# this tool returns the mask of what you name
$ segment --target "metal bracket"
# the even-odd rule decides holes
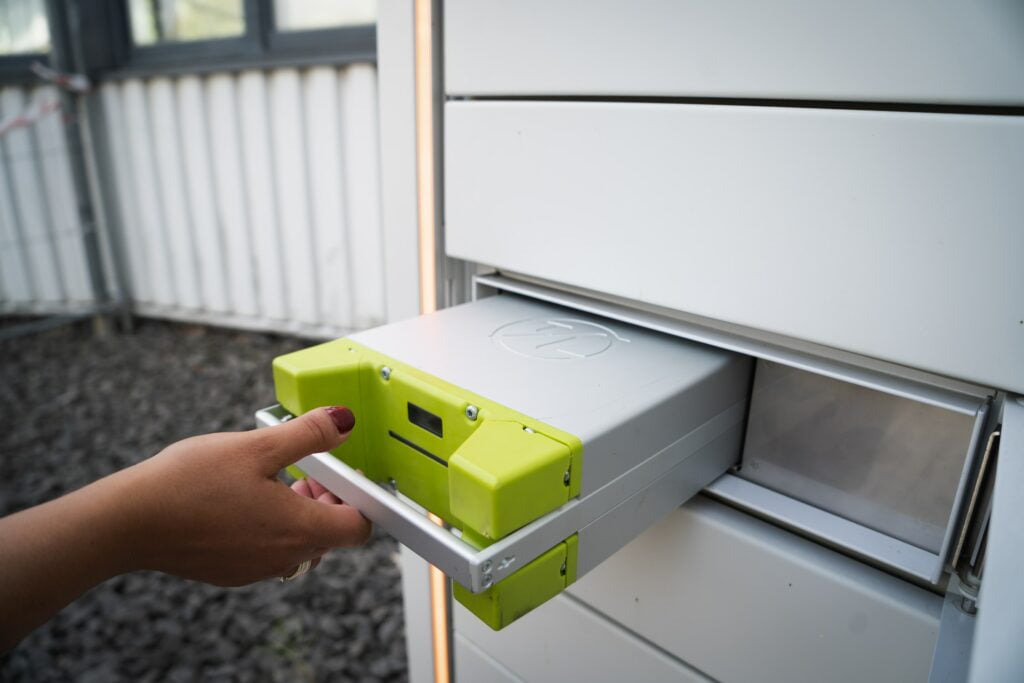
[[[726,410],[683,437],[629,469],[606,485],[582,498],[574,499],[483,549],[478,549],[463,541],[455,532],[436,525],[427,518],[426,511],[387,487],[377,483],[328,453],[312,454],[297,462],[297,466],[343,500],[355,506],[368,518],[388,531],[391,535],[473,593],[483,592],[575,533],[590,531],[594,547],[586,557],[581,556],[578,569],[580,575],[622,545],[619,536],[625,527],[629,539],[655,521],[641,515],[621,529],[615,525],[616,515],[609,513],[634,496],[642,498],[664,480],[670,482],[681,470],[692,471],[701,480],[693,491],[684,494],[685,487],[678,487],[677,496],[670,499],[671,506],[679,505],[728,468],[731,462],[717,462],[725,455],[733,454],[735,449],[723,448],[721,436],[725,433],[738,435],[747,408],[744,400]],[[256,412],[256,423],[262,427],[275,426],[291,417],[279,404]]]

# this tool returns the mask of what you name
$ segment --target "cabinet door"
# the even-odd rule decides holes
[[[1024,213],[1024,117],[676,104],[459,101],[446,104],[446,246],[450,255],[522,274],[809,341],[998,388],[1024,390],[1024,322],[1023,293]]]
[[[757,98],[956,104],[1024,104],[1024,6],[1014,0],[861,0],[777,0],[771,3],[742,0],[592,0],[585,2],[538,0],[448,0],[444,5],[446,90],[453,95],[520,95]]]

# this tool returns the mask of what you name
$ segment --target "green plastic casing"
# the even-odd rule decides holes
[[[348,440],[331,453],[375,481],[388,483],[463,533],[463,539],[481,548],[557,508],[579,494],[583,447],[579,438],[350,340],[341,339],[278,357],[272,362],[277,401],[295,416],[321,406],[344,405],[352,409],[358,421]],[[563,564],[575,566],[575,537],[561,543],[478,596],[457,586],[454,596],[493,628],[500,628],[562,590],[575,571],[561,571]],[[428,428],[411,420],[416,408],[440,419]],[[476,408],[475,420],[466,412],[471,405]],[[557,574],[550,570],[557,559]]]

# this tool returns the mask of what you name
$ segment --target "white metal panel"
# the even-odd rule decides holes
[[[341,119],[343,123],[341,155],[344,166],[347,210],[346,222],[349,227],[351,248],[352,322],[353,327],[368,327],[384,323],[386,309],[383,240],[381,228],[377,116],[377,88],[375,74],[370,65],[354,65],[345,74],[341,84]],[[417,287],[413,284],[410,289],[414,295]],[[411,230],[409,238],[415,240]]]
[[[146,245],[141,230],[140,207],[135,187],[136,179],[133,169],[133,162],[125,117],[125,105],[123,89],[111,84],[103,84],[101,94],[104,122],[109,131],[109,155],[112,161],[113,173],[107,179],[118,187],[117,212],[121,219],[120,234],[129,282],[135,302],[148,303],[154,301],[151,275],[147,267],[148,257]]]
[[[255,262],[250,224],[251,204],[247,201],[242,146],[242,136],[239,126],[240,118],[237,97],[238,89],[236,81],[226,74],[217,74],[206,79],[207,111],[210,135],[210,176],[213,183],[214,203],[224,251],[221,266],[224,270],[224,284],[228,291],[227,306],[231,313],[252,317],[260,311],[257,302],[260,293],[256,286]]]
[[[187,220],[191,223],[193,244],[197,259],[200,300],[205,308],[214,312],[227,312],[227,287],[224,275],[222,246],[215,205],[216,191],[211,171],[208,124],[205,109],[206,103],[202,83],[198,77],[189,76],[177,80],[175,96],[181,143],[182,167],[186,189],[188,215]]]
[[[166,257],[170,265],[176,287],[177,303],[185,309],[198,309],[200,304],[192,228],[189,218],[188,198],[185,191],[181,150],[183,141],[180,137],[177,117],[174,88],[169,78],[162,77],[153,79],[147,83],[147,91],[153,149],[156,174],[153,179],[156,183],[157,198],[163,220],[161,224],[169,252]]]
[[[677,659],[635,635],[570,595],[560,595],[496,633],[458,603],[454,606],[455,633],[521,679],[533,683],[571,681],[622,681],[706,683],[709,679]],[[468,654],[456,648],[456,671],[463,665],[459,658]]]
[[[378,172],[376,114],[376,72],[371,64],[353,65],[167,77],[104,84],[102,91],[113,169],[106,169],[106,178],[116,185],[122,236],[130,262],[132,296],[140,312],[165,317],[334,337],[387,319],[385,280],[410,289],[415,300],[415,279],[384,270]]]
[[[1024,174],[1024,117],[633,103],[452,102],[446,106],[446,240],[450,255],[572,285],[801,339],[1008,390],[1024,388],[1024,311],[1019,295],[1024,286],[1018,255],[1024,252],[1024,196],[1017,187]]]
[[[259,299],[258,309],[271,319],[283,321],[288,318],[285,301],[286,293],[282,258],[283,248],[277,220],[278,211],[273,179],[277,169],[271,154],[269,114],[267,109],[268,97],[264,75],[256,70],[242,73],[238,81],[237,121],[241,128],[239,159],[244,171],[246,198],[248,202],[247,213],[250,222],[252,245],[255,260],[253,265],[255,294]],[[246,268],[238,262],[249,257],[247,245],[239,244],[239,249],[229,251],[232,259],[230,267]]]
[[[303,83],[305,103],[303,128],[305,156],[308,160],[310,224],[315,244],[309,270],[315,277],[314,285],[319,301],[319,314],[324,320],[336,325],[351,326],[351,305],[358,296],[349,268],[337,268],[336,264],[348,264],[350,260],[346,242],[345,203],[340,135],[339,119],[338,76],[333,68],[322,67],[309,70],[304,74]],[[288,226],[289,233],[300,226]]]
[[[46,304],[55,304],[63,299],[64,289],[56,253],[55,238],[35,134],[31,127],[21,127],[8,131],[1,140],[8,185],[8,195],[12,200],[15,233],[18,237],[19,250],[29,276],[34,300]],[[26,112],[31,100],[21,88],[5,88],[0,93],[0,118]]]
[[[9,168],[7,149],[0,144],[0,152],[3,156],[3,163],[0,163],[0,301],[5,309],[15,309],[32,301],[32,284],[23,253],[23,244],[19,234],[19,227],[17,215],[14,209],[14,196],[12,180]]]
[[[393,322],[417,315],[419,308],[418,220],[417,211],[415,117],[415,95],[412,3],[400,2],[379,3],[377,36],[378,44],[381,208],[383,255],[387,320]]]
[[[1024,527],[1022,520],[1021,490],[1024,485],[1024,396],[1007,396],[1004,408],[990,522],[987,535],[983,574],[978,606],[978,614],[970,665],[970,682],[983,683],[987,681],[1019,680],[1024,673],[1024,652],[1021,647],[1024,630],[1024,586],[1021,582],[1021,569],[1024,564]]]
[[[674,0],[592,0],[585,3],[542,0],[449,0],[444,6],[446,89],[451,94],[497,94],[677,96],[826,99],[939,103],[1024,104],[1024,5],[1016,0],[859,0],[781,0],[774,2]]]
[[[453,665],[455,679],[459,681],[486,681],[490,683],[522,683],[523,679],[517,677],[493,658],[470,641],[456,632],[454,638],[454,660]],[[430,606],[425,603],[422,608],[426,609]]]
[[[133,79],[125,83],[122,92],[126,127],[128,156],[138,210],[136,215],[137,225],[123,225],[124,232],[137,232],[140,241],[144,246],[146,268],[139,274],[150,281],[149,293],[153,303],[171,307],[178,302],[170,259],[170,250],[166,240],[160,203],[160,186],[152,147],[153,141],[145,84],[141,80]],[[118,131],[111,131],[113,137],[118,135]]]
[[[304,100],[299,73],[296,69],[281,69],[272,73],[268,80],[271,145],[273,158],[273,176],[278,205],[278,226],[286,276],[286,298],[289,317],[305,323],[317,323],[320,293],[316,285],[316,244],[310,220],[310,195],[308,187],[302,109],[312,105]]]
[[[719,503],[698,496],[570,587],[568,591],[599,612],[716,680],[730,681],[900,681],[925,680],[929,672],[943,598]]]
[[[85,252],[82,231],[78,213],[78,201],[72,178],[68,147],[60,112],[42,117],[31,129],[37,143],[36,158],[42,172],[41,177],[45,193],[44,199],[51,221],[53,238],[65,301],[88,305],[94,299]],[[31,98],[32,102],[60,101],[60,94],[51,85],[35,89]]]

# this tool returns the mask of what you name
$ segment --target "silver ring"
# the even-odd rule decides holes
[[[307,559],[298,565],[293,572],[280,578],[281,582],[291,581],[297,579],[309,571],[312,565],[313,561],[312,559]]]

